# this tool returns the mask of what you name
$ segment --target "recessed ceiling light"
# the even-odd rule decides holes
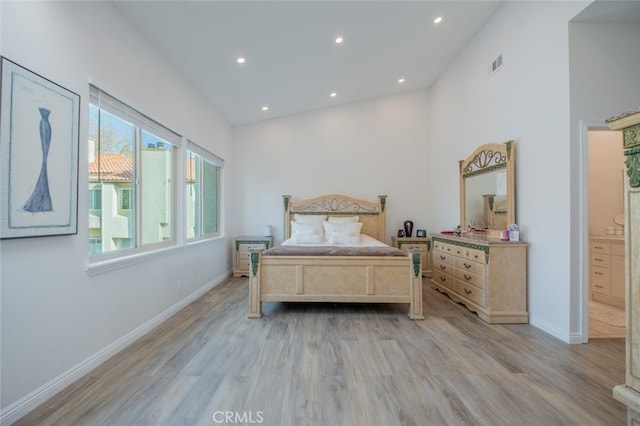
[[[262,111],[266,111],[270,109],[269,108],[268,106],[264,106],[260,109],[262,109]]]
[[[404,83],[405,81],[405,79],[404,78],[400,78],[398,81],[398,83]]]
[[[438,24],[438,23],[442,22],[443,19],[440,15],[438,18],[437,16],[434,20],[434,23]]]
[[[337,95],[337,93],[335,92],[333,92],[329,95],[332,97],[336,97]]]
[[[238,57],[237,60],[236,60],[238,64],[242,64],[246,62],[244,61],[246,61],[244,57]]]
[[[335,43],[339,44],[343,42],[344,40],[345,39],[341,36],[339,36],[335,39]]]

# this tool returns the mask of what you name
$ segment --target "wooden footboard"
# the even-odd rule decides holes
[[[407,257],[385,257],[359,256],[355,257],[333,256],[262,256],[262,250],[253,250],[250,254],[249,307],[249,318],[258,318],[262,316],[262,301],[321,302],[390,303],[409,303],[409,317],[413,319],[423,319],[422,304],[421,256],[419,250],[412,250]]]

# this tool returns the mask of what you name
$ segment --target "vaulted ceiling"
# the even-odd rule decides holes
[[[500,5],[500,1],[204,1],[150,1],[112,0],[112,2],[146,40],[227,120],[235,126],[429,87],[490,18]],[[583,20],[614,19],[640,13],[633,3],[602,1],[585,10]],[[487,69],[494,58],[487,57]],[[621,4],[611,12],[613,3]],[[335,41],[338,37],[344,38],[340,44]],[[238,58],[244,58],[244,63],[237,63]],[[441,22],[433,22],[440,16]]]

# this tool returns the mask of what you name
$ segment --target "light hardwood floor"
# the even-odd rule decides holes
[[[16,424],[26,425],[222,425],[227,411],[238,424],[296,425],[625,425],[626,408],[611,397],[611,387],[624,382],[624,339],[596,339],[586,345],[568,345],[528,324],[490,325],[424,283],[424,321],[413,321],[406,316],[407,305],[304,304],[265,303],[263,319],[247,319],[247,278],[235,278],[221,284],[125,350],[42,405]]]

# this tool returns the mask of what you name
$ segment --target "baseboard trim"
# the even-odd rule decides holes
[[[11,424],[15,422],[68,386],[88,373],[106,361],[161,324],[176,313],[200,297],[208,291],[225,281],[231,276],[231,270],[209,282],[202,287],[135,329],[114,342],[35,390],[2,410],[0,414],[0,425]]]
[[[567,343],[581,343],[583,342],[573,341],[572,336],[566,331],[568,330],[561,329],[556,326],[533,315],[530,315],[529,322],[532,326],[534,326],[551,335]]]

